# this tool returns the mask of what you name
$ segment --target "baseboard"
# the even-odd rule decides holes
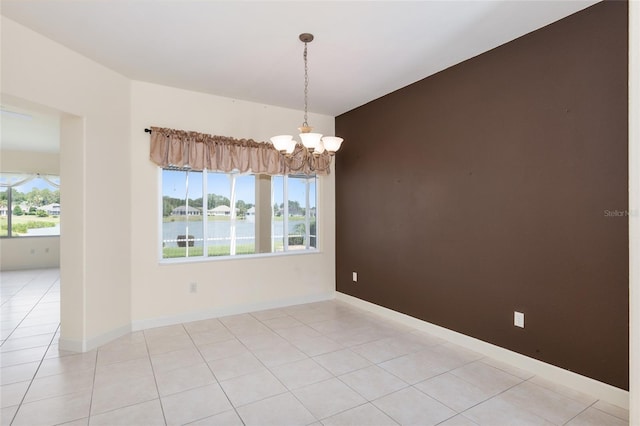
[[[88,339],[81,340],[61,338],[58,341],[59,349],[66,351],[77,352],[85,352],[93,350],[122,336],[131,332],[131,325],[126,325],[97,336],[92,337]]]
[[[336,299],[367,311],[414,328],[420,330],[428,332],[436,336],[518,368],[528,371],[538,376],[590,395],[604,401],[629,410],[629,392],[598,381],[558,367],[509,350],[451,330],[430,323],[343,293],[336,292]]]
[[[132,331],[137,331],[146,329],[166,326],[189,322],[240,314],[270,309],[276,309],[296,305],[331,300],[335,298],[335,293],[332,291],[326,293],[310,296],[287,299],[282,299],[266,302],[248,305],[246,304],[212,309],[169,316],[133,321],[132,326]]]

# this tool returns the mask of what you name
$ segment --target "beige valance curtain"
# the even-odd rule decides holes
[[[195,132],[155,127],[151,127],[150,159],[160,167],[188,167],[193,170],[206,170],[225,172],[247,172],[272,175],[299,174],[310,174],[325,175],[329,174],[331,158],[326,152],[316,157],[313,165],[303,164],[304,149],[300,145],[296,148],[291,159],[287,160],[269,143],[255,141],[251,139],[236,139],[229,137],[212,135]]]

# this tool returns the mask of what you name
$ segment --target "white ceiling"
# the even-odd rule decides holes
[[[2,14],[134,80],[140,80],[233,98],[297,109],[303,108],[303,44],[297,39],[300,32],[314,33],[315,40],[309,44],[309,111],[334,116],[338,115],[594,4],[598,0],[526,1],[522,0],[426,1],[313,1],[102,0],[1,0]]]

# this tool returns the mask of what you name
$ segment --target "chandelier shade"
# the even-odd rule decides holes
[[[322,154],[325,150],[323,139],[321,139],[318,144],[315,148],[313,153],[316,155]]]
[[[309,79],[308,75],[307,44],[314,40],[314,35],[307,33],[299,34],[299,38],[304,44],[304,50],[303,54],[304,66],[304,120],[299,130],[299,134],[301,146],[297,148],[298,142],[294,139],[292,135],[280,135],[269,138],[270,140],[276,150],[277,150],[283,155],[288,167],[294,170],[316,170],[318,166],[318,157],[325,152],[332,156],[340,149],[343,139],[335,136],[324,136],[320,133],[314,133],[312,127],[307,123],[308,111],[308,87]],[[325,162],[323,162],[321,167],[329,168]]]
[[[322,138],[322,143],[324,144],[324,148],[330,153],[334,153],[339,150],[343,141],[343,138],[338,137],[334,136],[326,136]]]
[[[279,135],[270,138],[271,141],[275,148],[282,153],[292,153],[295,147],[295,142],[292,135]]]
[[[315,149],[319,144],[321,140],[322,136],[322,134],[318,133],[301,133],[299,134],[302,144],[308,149]]]

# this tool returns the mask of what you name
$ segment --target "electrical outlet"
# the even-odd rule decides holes
[[[191,282],[190,285],[190,293],[197,293],[197,282]]]
[[[523,328],[525,327],[524,318],[524,313],[514,311],[514,326],[518,327]]]
[[[357,272],[352,272],[352,278],[353,282],[357,282],[358,280],[358,276]]]

